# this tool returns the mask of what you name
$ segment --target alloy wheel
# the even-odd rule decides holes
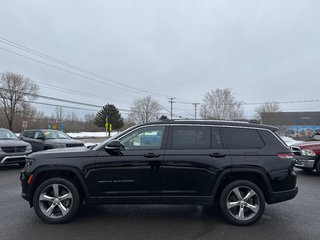
[[[254,218],[259,211],[260,207],[260,202],[259,198],[257,194],[254,190],[247,186],[237,186],[230,191],[226,199],[226,205],[229,212],[233,217],[241,221],[246,221],[251,219]]]
[[[68,214],[72,207],[73,201],[73,197],[72,193],[65,185],[56,183],[55,184],[51,184],[46,187],[40,194],[39,199],[39,206],[42,213],[49,218],[60,218],[65,216]]]

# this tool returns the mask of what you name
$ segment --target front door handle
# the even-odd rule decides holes
[[[156,158],[160,156],[160,154],[148,153],[143,155],[145,156],[143,157],[150,158]]]
[[[219,153],[218,153],[212,153],[214,154],[209,154],[210,157],[219,158],[223,158],[227,155]]]

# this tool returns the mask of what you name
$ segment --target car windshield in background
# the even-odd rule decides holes
[[[17,138],[17,136],[15,134],[8,130],[2,129],[0,129],[0,139],[5,140],[3,139],[8,140],[16,140]]]
[[[62,132],[54,130],[47,130],[43,132],[44,135],[46,139],[71,139],[68,135]]]

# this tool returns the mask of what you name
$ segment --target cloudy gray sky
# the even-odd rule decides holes
[[[153,95],[166,109],[171,108],[166,97],[175,97],[174,113],[184,117],[192,117],[193,105],[181,103],[202,102],[205,93],[212,89],[221,88],[231,88],[237,100],[246,103],[281,101],[319,100],[320,75],[320,0],[246,0],[170,1],[132,0],[99,1],[61,0],[50,1],[36,0],[0,0],[0,72],[10,71],[20,73],[39,83],[42,95],[50,96],[99,105],[109,102],[122,109],[129,109],[134,98],[148,94]],[[103,78],[79,76],[85,74],[58,64],[9,45],[3,39],[13,42],[97,74]],[[281,108],[286,111],[320,111],[320,102],[281,104]],[[245,115],[250,118],[256,105],[244,105]],[[72,72],[65,72],[36,61],[41,61]],[[55,107],[36,106],[49,112]],[[78,92],[62,92],[61,88],[74,90]],[[37,101],[50,102],[43,99]],[[80,114],[85,112],[75,111]]]

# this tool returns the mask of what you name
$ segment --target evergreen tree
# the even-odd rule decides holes
[[[108,123],[109,125],[108,129],[107,130],[110,137],[110,132],[113,130],[117,130],[122,128],[124,126],[123,119],[118,109],[112,104],[106,104],[97,114],[95,118],[95,124],[99,127],[105,127],[105,124]],[[112,125],[112,129],[110,128],[110,124]]]

